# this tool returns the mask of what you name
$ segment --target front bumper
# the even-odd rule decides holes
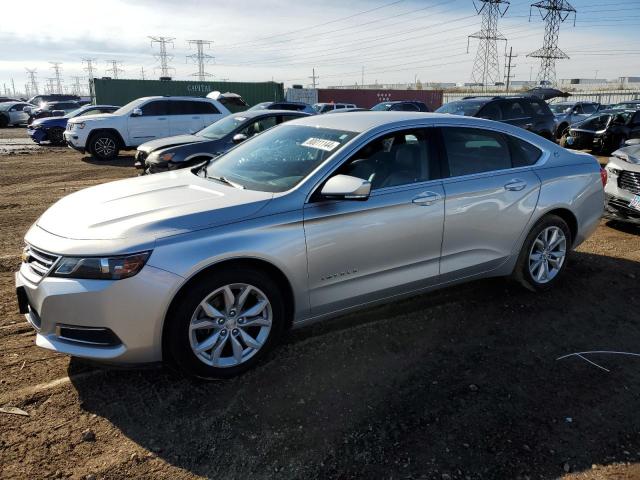
[[[85,148],[85,139],[80,137],[80,135],[73,131],[67,130],[63,133],[64,139],[69,147],[73,149],[82,153],[85,153],[86,149]]]
[[[47,130],[43,128],[34,129],[28,126],[27,131],[28,134],[35,143],[39,144],[44,141],[48,141]]]
[[[16,287],[23,297],[21,302],[27,311],[26,318],[36,331],[36,344],[41,347],[74,356],[122,364],[136,364],[160,361],[162,357],[162,328],[168,304],[182,282],[182,278],[166,271],[147,265],[134,277],[115,281],[56,278],[45,276],[35,283],[28,264],[23,263],[16,275]]]
[[[605,196],[605,208],[604,217],[613,220],[631,223],[640,225],[640,211],[628,206],[631,200],[607,194]]]

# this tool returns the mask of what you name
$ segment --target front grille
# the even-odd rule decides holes
[[[627,218],[629,217],[634,218],[640,220],[640,211],[634,209],[629,206],[629,201],[608,195],[607,198],[607,205],[606,203],[607,210],[611,212]]]
[[[640,172],[636,172],[626,171],[623,170],[618,177],[618,187],[636,194],[640,194]]]
[[[29,245],[25,249],[23,256],[23,262],[27,264],[32,272],[39,277],[43,277],[49,273],[60,257],[35,248]]]
[[[73,124],[69,123],[68,122],[66,129],[66,130],[71,131],[73,126]]]

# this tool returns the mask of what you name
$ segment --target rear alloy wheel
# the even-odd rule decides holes
[[[168,346],[172,357],[181,368],[200,378],[224,378],[237,375],[249,369],[276,343],[284,324],[284,305],[282,296],[272,280],[261,271],[241,268],[227,271],[219,271],[188,291],[178,304],[168,326]]]
[[[527,237],[522,248],[514,274],[517,280],[528,289],[534,291],[544,291],[550,289],[555,283],[565,268],[568,254],[572,243],[570,230],[563,219],[554,215],[547,215],[536,224]]]
[[[93,136],[89,144],[89,150],[95,159],[105,161],[114,159],[118,156],[119,150],[118,139],[112,133],[100,133]]]
[[[64,136],[63,138],[64,129],[58,127],[54,127],[49,130],[47,134],[48,138],[52,145],[64,145],[65,143]]]

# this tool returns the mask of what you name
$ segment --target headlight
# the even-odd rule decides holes
[[[175,155],[175,153],[165,153],[160,155],[159,154],[159,159],[165,162],[169,162]]]
[[[63,257],[59,262],[57,266],[50,276],[57,277],[91,279],[118,280],[134,276],[143,268],[150,255],[150,251],[128,255],[108,257]]]
[[[85,128],[85,123],[83,122],[77,122],[79,123],[75,123],[71,124],[76,128],[79,129],[81,129]]]
[[[622,172],[620,171],[622,170],[607,166],[606,169],[610,175],[617,176]]]

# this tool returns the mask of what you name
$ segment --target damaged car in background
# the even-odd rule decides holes
[[[640,138],[640,111],[636,110],[610,110],[598,113],[583,121],[570,126],[568,133],[561,138],[560,145],[568,148],[579,149],[591,149],[596,152],[607,154],[623,146],[628,139]]]
[[[605,217],[614,220],[628,222],[640,225],[640,139],[636,138],[626,142],[624,147],[613,152],[606,166],[608,177],[605,189]]]
[[[194,134],[180,135],[163,138],[147,142],[138,147],[135,158],[135,167],[143,170],[143,175],[184,168],[202,163],[222,154],[243,141],[274,126],[296,118],[308,116],[305,112],[270,110],[253,110],[227,116]]]

